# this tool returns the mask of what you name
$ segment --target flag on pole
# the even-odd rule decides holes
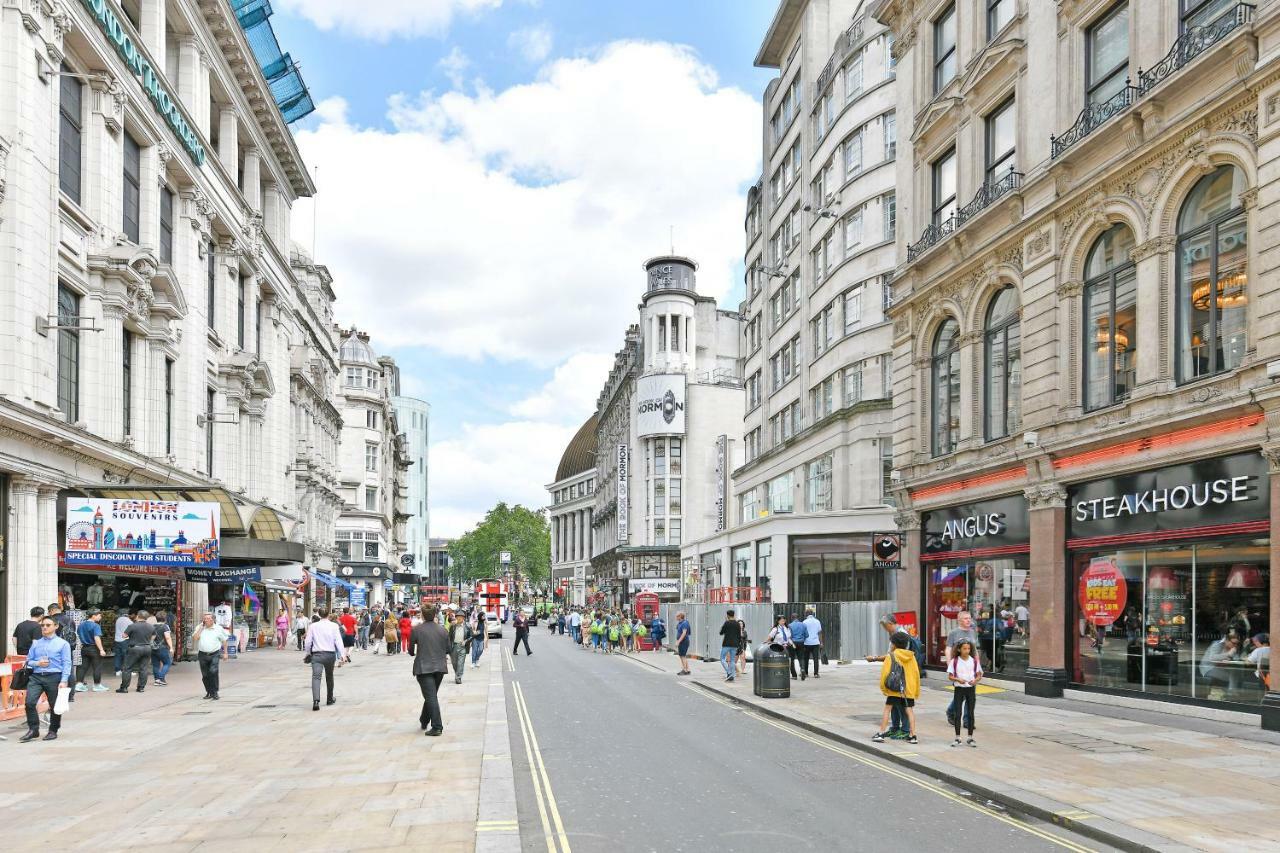
[[[246,615],[261,609],[261,603],[257,595],[248,582],[243,584],[243,611]]]

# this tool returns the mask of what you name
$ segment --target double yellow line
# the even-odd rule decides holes
[[[802,730],[781,723],[752,711],[743,710],[742,713],[779,730],[846,757],[866,766],[888,774],[949,800],[1076,853],[1096,853],[1090,848],[1081,846],[1051,833],[1045,832],[1023,821],[982,805],[933,783],[851,750],[812,735]],[[732,707],[740,707],[716,695],[699,691],[713,700]],[[697,689],[694,685],[688,684],[689,689]]]
[[[512,681],[513,693],[527,757],[529,762],[538,809],[549,853],[571,853],[569,844],[550,783],[549,778],[536,737],[522,689],[518,682]]]

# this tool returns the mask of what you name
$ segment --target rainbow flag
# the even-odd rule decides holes
[[[257,611],[261,609],[261,603],[257,595],[251,587],[249,583],[245,582],[243,586],[243,598],[242,609],[245,614],[249,614]]]

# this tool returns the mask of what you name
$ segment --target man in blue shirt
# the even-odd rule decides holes
[[[791,675],[792,679],[797,677],[796,666],[797,660],[803,653],[804,643],[807,638],[807,630],[805,623],[801,621],[796,613],[791,613],[790,618],[790,623],[788,627],[791,633],[793,643],[788,648]],[[803,681],[807,676],[807,667],[798,675]]]
[[[822,649],[822,626],[815,613],[813,608],[807,608],[804,623],[806,630],[806,638],[803,645],[804,655],[801,660],[802,673],[807,671],[809,661],[813,662],[813,677],[819,678],[819,665]]]
[[[24,666],[31,671],[25,702],[25,710],[29,731],[18,740],[24,743],[38,738],[40,722],[37,706],[41,695],[46,696],[50,710],[50,722],[48,734],[42,739],[47,741],[56,740],[61,718],[59,714],[53,712],[59,688],[68,686],[72,665],[72,655],[69,643],[57,635],[58,625],[52,618],[45,616],[40,621],[41,637],[33,642],[29,650]]]
[[[680,662],[681,668],[677,675],[690,675],[687,658],[690,646],[691,636],[691,624],[687,621],[685,612],[678,612],[677,617],[676,633],[677,651]]]
[[[102,642],[102,631],[101,627],[102,613],[98,608],[90,608],[87,612],[88,618],[81,622],[77,630],[77,634],[82,650],[82,663],[76,690],[81,692],[88,691],[87,679],[91,673],[94,683],[93,691],[104,692],[109,689],[101,683],[102,671],[102,659],[106,656]]]

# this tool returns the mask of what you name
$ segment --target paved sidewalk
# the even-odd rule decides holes
[[[930,672],[916,707],[919,744],[871,742],[884,705],[878,686],[880,665],[863,663],[824,667],[820,680],[793,681],[791,699],[763,700],[752,695],[751,671],[726,684],[719,662],[694,661],[688,679],[702,687],[885,758],[945,780],[1006,805],[1127,849],[1273,851],[1280,836],[1280,745],[1259,739],[1256,727],[1232,737],[1233,726],[1161,713],[1136,713],[1069,700],[1038,700],[1012,690],[985,693],[977,700],[977,749],[949,747],[954,735],[943,714],[951,695],[938,675]],[[630,657],[675,675],[679,661],[671,654],[642,653]]]
[[[336,670],[336,705],[311,711],[310,668],[301,663],[301,653],[263,649],[223,663],[221,701],[205,701],[196,664],[180,664],[170,673],[168,687],[149,686],[144,694],[80,693],[66,718],[59,741],[18,744],[25,725],[13,720],[0,725],[9,741],[0,743],[0,823],[23,827],[23,837],[53,839],[63,849],[177,851],[346,850],[409,847],[473,853],[480,837],[516,822],[514,791],[504,796],[502,778],[511,774],[501,690],[502,657],[491,647],[476,672],[468,668],[460,687],[447,675],[441,691],[446,733],[440,738],[424,738],[417,721],[422,699],[407,655],[386,656],[357,651],[355,663]],[[496,838],[484,850],[518,850]]]

